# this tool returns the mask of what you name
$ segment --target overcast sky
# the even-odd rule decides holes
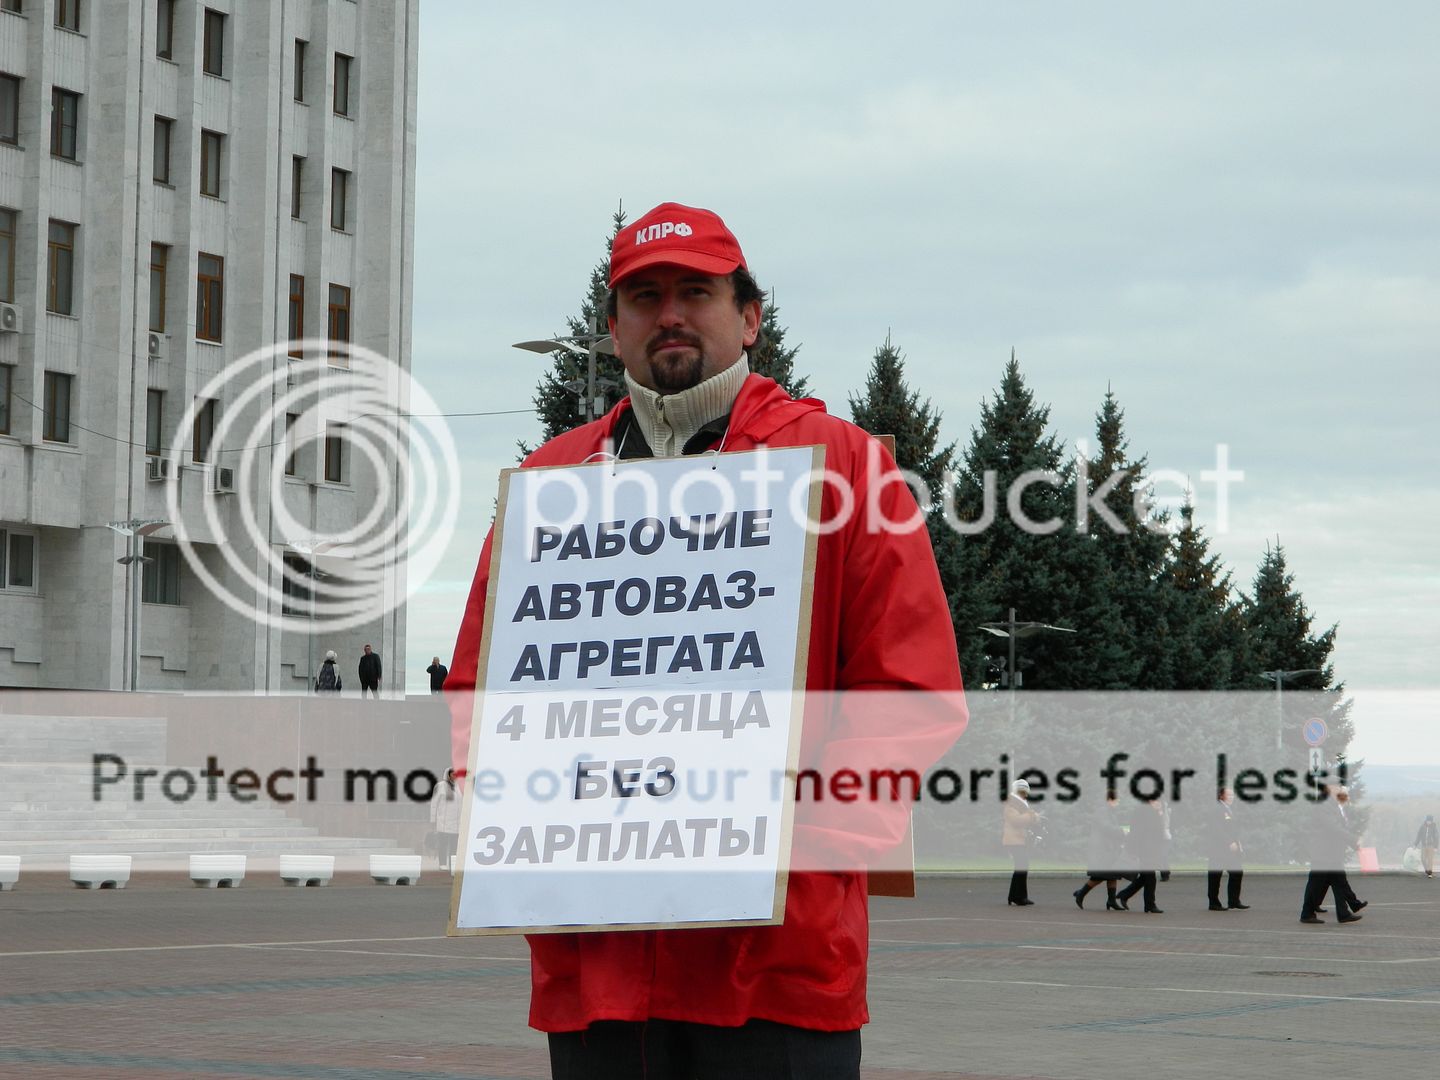
[[[1239,584],[1247,588],[1266,544],[1279,541],[1319,627],[1339,623],[1336,672],[1353,689],[1431,690],[1440,653],[1440,442],[1433,433],[1440,392],[1440,92],[1440,8],[1431,3],[1122,4],[922,3],[667,7],[621,4],[506,5],[424,0],[421,16],[413,373],[452,412],[527,408],[544,361],[508,344],[559,332],[579,302],[621,200],[632,218],[665,199],[715,208],[735,231],[761,284],[772,289],[811,390],[841,416],[887,331],[906,354],[908,378],[943,412],[946,437],[965,442],[1012,349],[1062,439],[1087,438],[1107,386],[1124,407],[1132,450],[1196,480],[1226,444],[1232,468],[1243,470],[1222,532],[1211,488],[1198,487],[1198,517]],[[408,665],[413,688],[434,653],[447,661],[496,490],[496,474],[539,429],[531,415],[451,419],[462,458],[464,510],[446,561],[410,604]],[[1360,748],[1377,760],[1408,760],[1415,722],[1379,705],[1362,711]],[[1428,709],[1430,761],[1440,761],[1435,709]]]

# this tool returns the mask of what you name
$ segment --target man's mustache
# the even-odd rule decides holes
[[[662,348],[673,345],[682,345],[691,347],[698,350],[702,349],[702,342],[697,335],[681,332],[670,332],[651,338],[646,347],[647,356],[653,357],[656,352]]]

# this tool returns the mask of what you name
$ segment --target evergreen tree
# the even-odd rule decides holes
[[[778,310],[771,294],[763,303],[760,333],[755,344],[749,351],[749,370],[774,380],[793,397],[800,398],[808,395],[808,377],[796,376],[794,369],[794,359],[799,350],[799,346],[787,348],[784,344],[786,329],[778,323]]]
[[[1024,686],[1039,689],[1065,689],[1094,686],[1094,675],[1114,662],[1090,598],[1103,596],[1104,566],[1091,545],[1079,544],[1074,530],[1073,463],[1067,461],[1058,438],[1048,433],[1049,408],[1036,404],[1013,353],[993,399],[982,404],[980,420],[965,451],[953,493],[953,512],[961,531],[955,554],[957,589],[950,599],[963,668],[972,687],[982,682],[981,672],[997,672],[1008,647],[1005,640],[979,632],[978,623],[1005,620],[1012,607],[1020,619],[1078,628],[1080,634],[1044,633],[1027,638],[1018,650]],[[1027,483],[1019,497],[1019,510],[1030,522],[1054,522],[1059,526],[1044,534],[1022,527],[1008,509],[1011,488],[1025,473],[1046,472],[1053,482]]]
[[[945,474],[953,470],[955,444],[939,445],[941,417],[928,398],[922,400],[918,391],[912,390],[905,379],[903,353],[892,344],[889,333],[874,355],[863,395],[851,395],[849,401],[853,423],[872,434],[892,434],[895,438],[895,457],[897,464],[923,480],[930,494],[930,505],[922,507],[928,511],[938,506],[945,482]]]
[[[1106,613],[1117,617],[1108,630],[1119,638],[1110,678],[1134,689],[1165,689],[1173,685],[1170,623],[1159,579],[1170,546],[1163,515],[1154,514],[1147,493],[1140,485],[1149,463],[1144,456],[1132,460],[1124,430],[1124,415],[1113,392],[1108,389],[1096,420],[1097,455],[1085,462],[1086,518],[1082,526],[1102,555],[1107,568],[1107,589],[1118,611],[1101,605]]]
[[[1244,607],[1244,617],[1257,670],[1294,670],[1317,669],[1321,674],[1294,677],[1286,682],[1285,689],[1317,690],[1342,689],[1342,684],[1334,684],[1334,671],[1330,663],[1337,627],[1333,626],[1318,634],[1312,632],[1313,617],[1294,585],[1293,575],[1288,572],[1284,551],[1278,543],[1272,549],[1268,544]]]
[[[1210,541],[1194,522],[1194,506],[1188,503],[1180,509],[1181,522],[1159,581],[1171,628],[1168,645],[1171,658],[1170,689],[1189,690],[1255,689],[1254,664],[1250,652],[1243,611],[1233,592],[1229,573],[1209,550]]]

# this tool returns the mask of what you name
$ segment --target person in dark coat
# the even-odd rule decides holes
[[[1241,902],[1243,845],[1235,812],[1233,791],[1221,789],[1207,821],[1207,843],[1209,862],[1207,881],[1209,911],[1244,910],[1250,906]],[[1220,887],[1222,878],[1228,873],[1227,904],[1220,903]]]
[[[336,665],[336,653],[332,651],[327,651],[320,670],[317,674],[314,683],[314,689],[317,694],[339,694],[342,689],[342,683]]]
[[[1164,912],[1156,906],[1157,871],[1162,864],[1164,852],[1164,832],[1163,807],[1158,799],[1151,799],[1138,809],[1132,818],[1127,843],[1134,861],[1139,868],[1136,878],[1116,896],[1121,906],[1128,906],[1129,899],[1143,890],[1144,912],[1158,914]]]
[[[378,689],[382,671],[381,659],[378,654],[373,652],[370,644],[365,644],[358,666],[358,672],[363,698],[367,696],[367,692],[378,699]]]
[[[432,695],[442,693],[445,681],[448,676],[448,669],[440,660],[439,656],[433,656],[431,665],[426,670],[430,677],[430,690]]]
[[[1117,882],[1124,875],[1121,869],[1124,832],[1118,818],[1118,798],[1112,794],[1098,808],[1091,827],[1089,842],[1087,881],[1072,894],[1078,907],[1083,908],[1085,898],[1091,890],[1103,882],[1107,893],[1106,910],[1124,910],[1117,899]]]
[[[1319,924],[1325,921],[1318,916],[1326,891],[1333,892],[1337,921],[1341,923],[1355,922],[1362,918],[1355,910],[1355,900],[1344,869],[1344,861],[1351,843],[1351,832],[1345,805],[1348,800],[1348,789],[1341,786],[1326,790],[1333,796],[1315,805],[1311,810],[1312,817],[1308,832],[1311,867],[1303,896],[1300,923]]]
[[[1432,815],[1427,815],[1421,825],[1416,838],[1414,846],[1420,850],[1423,869],[1427,878],[1433,878],[1436,852],[1440,844],[1440,832]]]

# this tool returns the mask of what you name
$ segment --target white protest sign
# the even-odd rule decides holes
[[[461,844],[462,866],[452,897],[452,932],[464,934],[779,923],[783,913],[794,785],[775,782],[797,762],[816,541],[823,447],[805,447],[672,459],[614,462],[550,469],[507,470],[502,476],[471,738],[470,776],[486,771],[491,797],[467,799]]]

